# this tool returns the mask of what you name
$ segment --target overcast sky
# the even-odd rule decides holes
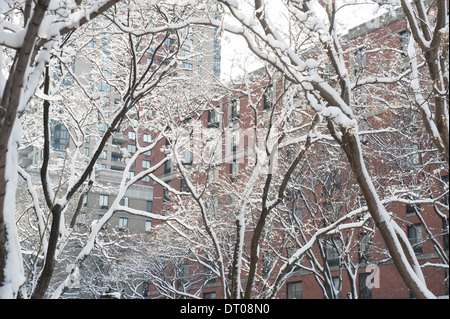
[[[244,40],[237,36],[224,34],[222,41],[222,55],[221,70],[223,79],[228,79],[231,73],[235,77],[243,73],[242,69],[248,72],[250,72],[262,66],[255,56],[249,51]],[[349,29],[368,21],[378,15],[385,13],[386,9],[379,9],[378,4],[369,4],[364,0],[365,4],[346,6],[339,10],[338,15],[339,22],[338,27],[340,32],[344,33]],[[280,11],[283,7],[278,0],[271,0],[267,2],[272,6],[269,11],[274,23],[282,21]],[[232,23],[232,19],[227,21]]]

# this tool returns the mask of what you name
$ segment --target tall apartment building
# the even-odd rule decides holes
[[[181,83],[188,82],[189,86],[186,90],[192,90],[192,85],[213,85],[214,81],[220,77],[220,62],[221,58],[220,39],[217,35],[217,28],[203,27],[190,27],[179,31],[159,36],[150,43],[143,39],[134,48],[140,57],[139,67],[143,69],[150,65],[153,71],[168,65],[174,59],[178,59],[168,77],[172,77]],[[83,153],[80,157],[86,160],[80,165],[87,165],[88,160],[96,149],[98,139],[108,128],[108,123],[121,101],[121,95],[114,86],[120,79],[125,80],[129,75],[117,72],[126,72],[127,68],[121,71],[110,68],[109,61],[113,58],[119,61],[123,59],[117,51],[117,46],[101,23],[93,23],[86,32],[88,41],[71,61],[69,67],[80,82],[93,92],[99,93],[98,122],[94,121],[86,135],[83,145],[80,149]],[[138,105],[128,112],[128,118],[117,127],[109,139],[96,163],[95,171],[98,177],[96,181],[101,187],[91,189],[84,203],[79,223],[89,222],[102,214],[111,204],[115,197],[115,191],[127,162],[123,152],[133,155],[136,151],[136,144],[149,145],[152,141],[152,132],[148,129],[146,121],[151,119],[155,113],[151,98],[144,97]],[[58,120],[52,118],[50,130],[51,136],[52,162],[49,166],[55,169],[55,180],[58,176],[58,171],[73,152],[75,145],[68,128]],[[132,208],[141,209],[149,212],[153,212],[153,184],[147,176],[132,186],[123,203]],[[109,222],[113,228],[150,232],[151,221],[144,218],[134,217],[124,212],[117,212]],[[35,143],[19,151],[19,165],[37,177],[42,162],[43,150]],[[132,165],[127,177],[129,178],[151,166],[155,159],[151,150],[140,155]],[[76,82],[71,72],[54,72],[55,81],[61,81],[62,87],[70,89]],[[138,121],[138,113],[145,112],[145,116]],[[122,62],[130,64],[126,57]],[[60,61],[54,68],[60,68]],[[86,101],[77,103],[91,103]],[[184,87],[180,84],[179,89]]]

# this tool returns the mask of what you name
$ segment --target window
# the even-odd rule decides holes
[[[272,262],[272,252],[270,251],[263,251],[263,274],[267,275],[269,272],[271,268]]]
[[[142,154],[146,156],[151,156],[152,153],[151,150],[147,150],[149,151],[146,151]]]
[[[146,204],[146,211],[152,213],[153,206],[153,202],[151,201],[147,201]]]
[[[443,198],[443,204],[445,205],[449,205],[449,178],[447,174],[446,176],[442,176],[441,180],[442,182],[441,186],[442,188],[442,193],[446,193]]]
[[[117,162],[121,162],[121,154],[117,153],[111,153],[111,161]]]
[[[51,131],[51,135],[50,139],[51,143],[52,146],[55,151],[65,151],[67,146],[68,146],[70,136],[68,131],[65,126],[58,122],[54,121],[52,121],[52,125],[50,131]]]
[[[339,254],[335,246],[338,243],[334,240],[332,240],[326,242],[326,252],[325,250],[326,256],[326,260],[329,266],[331,267],[339,265],[340,261],[339,260]]]
[[[210,109],[208,113],[208,127],[219,127],[219,116],[218,112],[214,109]]]
[[[150,233],[151,232],[152,222],[151,220],[146,220],[145,223],[145,231],[146,233]]]
[[[164,174],[168,174],[171,173],[172,169],[172,159],[170,159],[165,162],[164,170]]]
[[[128,218],[122,217],[121,217],[119,219],[119,230],[123,231],[124,230],[128,228]]]
[[[86,224],[86,219],[87,213],[85,212],[80,212],[76,219],[76,223],[78,227],[83,226]]]
[[[183,192],[190,193],[190,190],[185,180],[183,178],[180,183],[180,191]]]
[[[152,140],[152,136],[149,134],[144,134],[143,139],[144,142],[150,143]]]
[[[193,65],[191,63],[183,62],[182,63],[182,69],[188,70],[192,70]]]
[[[413,144],[409,150],[409,154],[407,156],[407,163],[412,166],[417,166],[419,163],[420,165],[420,152],[419,147],[417,144]]]
[[[170,193],[168,189],[166,188],[164,188],[163,191],[163,201],[165,202],[169,202],[170,200]],[[170,181],[166,182],[166,185],[167,183],[169,187],[170,185]]]
[[[420,208],[420,204],[406,204],[406,214],[409,215],[415,215]],[[415,190],[414,195],[409,195],[408,198],[413,201],[419,199],[420,194],[421,193],[416,191]]]
[[[108,209],[109,200],[109,196],[107,195],[102,194],[99,196],[100,208],[103,209]]]
[[[208,182],[213,183],[215,183],[219,181],[219,169],[217,167],[213,167],[208,170]]]
[[[409,43],[409,35],[407,31],[405,30],[406,31],[402,31],[399,33],[400,43],[400,50],[403,51],[402,56],[406,56],[407,52],[407,48]]]
[[[106,92],[110,92],[111,86],[109,84],[102,82],[100,82],[99,85],[98,89],[100,90],[98,91]]]
[[[134,178],[135,176],[135,172],[133,171],[128,171],[127,174],[127,178],[130,179]]]
[[[239,146],[239,130],[234,130],[232,134],[232,147],[231,151],[233,152],[236,152],[238,150]]]
[[[190,57],[191,53],[189,50],[187,50],[183,49],[182,52],[182,56],[185,57]]]
[[[372,286],[370,281],[369,283],[369,277],[372,273],[362,273],[360,274],[359,275],[359,299],[372,299]]]
[[[333,287],[334,288],[336,293],[336,297],[337,299],[341,299],[342,297],[342,290],[341,281],[339,277],[332,277],[332,281]]]
[[[107,159],[107,151],[103,150],[105,151],[102,151],[100,155],[99,154],[99,159]]]
[[[136,133],[133,131],[129,131],[128,134],[128,138],[131,140],[135,140],[136,138]]]
[[[142,163],[142,167],[145,169],[147,169],[151,167],[151,161],[147,160],[143,160]]]
[[[371,239],[371,235],[367,233],[360,233],[359,235],[358,233],[359,243],[359,252],[358,250],[359,256],[359,261],[361,262],[366,261],[364,262],[369,262],[370,260],[370,249]]]
[[[287,299],[302,299],[302,282],[300,281],[296,282],[291,282],[287,283]]]
[[[87,157],[89,157],[89,151],[90,151],[89,147],[85,147],[84,150],[84,155]]]
[[[216,292],[208,292],[206,293],[203,294],[203,299],[216,299]]]
[[[326,80],[331,79],[334,75],[335,77],[336,73],[332,64],[327,64],[324,69],[323,72],[323,78]]]
[[[412,224],[414,225],[409,225],[407,229],[408,237],[408,238],[410,242],[413,247],[415,253],[417,254],[421,254],[423,253],[422,244],[422,231],[421,224]]]
[[[239,171],[239,164],[238,164],[235,159],[230,165],[230,176],[232,180],[236,179],[238,177]]]
[[[263,106],[264,110],[270,109],[273,105],[273,85],[269,85],[267,89],[267,91],[264,95],[263,101],[264,99],[264,105]]]
[[[129,198],[127,197],[125,197],[121,199],[120,204],[122,206],[129,207]]]
[[[360,73],[365,70],[366,66],[366,50],[365,48],[361,48],[355,52],[355,66],[354,73],[356,76],[359,72]]]
[[[131,153],[136,153],[136,145],[132,144],[128,144],[127,147],[128,152]]]
[[[85,196],[81,195],[83,196],[83,200],[82,201],[83,207],[87,207],[88,205],[88,194],[83,195]]]
[[[240,116],[240,100],[236,100],[236,99],[231,101],[231,119],[232,121],[238,119]]]

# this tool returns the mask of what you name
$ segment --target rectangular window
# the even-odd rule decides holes
[[[128,144],[127,147],[128,152],[133,154],[136,153],[136,145],[132,144]]]
[[[405,30],[406,31],[402,31],[399,33],[400,43],[400,50],[404,52],[403,53],[402,55],[406,55],[407,51],[407,49],[409,42],[409,35],[407,31]]]
[[[232,122],[234,120],[237,120],[240,116],[240,100],[236,99],[231,101],[231,114],[230,114]]]
[[[119,230],[123,231],[124,230],[128,228],[128,218],[122,217],[121,217],[119,219]]]
[[[336,245],[336,241],[332,240],[334,241],[327,241],[326,244],[326,260],[329,266],[331,267],[339,265],[340,261],[339,258],[339,254],[335,246]]]
[[[370,249],[371,239],[371,235],[367,233],[360,233],[359,235],[358,233],[359,243],[359,249],[358,254],[359,252],[359,258],[360,262],[366,262],[366,263],[370,261]]]
[[[216,299],[216,292],[208,292],[206,293],[203,294],[203,299]]]
[[[105,151],[102,151],[99,157],[99,159],[107,159],[107,151],[103,150]]]
[[[413,247],[415,253],[417,254],[421,254],[423,253],[422,244],[422,231],[421,224],[412,224],[414,225],[409,225],[407,228],[408,238],[410,242]]]
[[[128,197],[124,197],[120,202],[120,205],[127,207],[129,207],[129,199]]]
[[[366,57],[366,49],[364,48],[360,48],[362,49],[358,49],[355,53],[355,62],[354,75],[356,75],[359,73],[363,72],[365,69],[367,64]]]
[[[273,257],[272,255],[272,251],[263,251],[263,274],[266,275],[268,274],[271,268],[272,264]]]
[[[116,162],[121,162],[121,154],[117,153],[111,153],[111,161]]]
[[[144,134],[143,137],[143,141],[149,143],[152,141],[152,136],[149,134]]]
[[[302,299],[302,282],[300,281],[296,282],[288,282],[287,285],[287,299]]]
[[[193,65],[191,63],[183,62],[182,63],[182,69],[188,70],[192,70]]]
[[[147,201],[146,204],[146,211],[152,213],[153,206],[153,202],[151,201]]]
[[[264,110],[270,109],[273,105],[273,85],[269,85],[267,89],[267,92],[265,93],[263,98],[264,102],[263,106]]]
[[[232,147],[231,151],[234,152],[236,152],[238,150],[239,146],[239,135],[240,131],[238,130],[234,130],[232,134]]]
[[[108,195],[100,194],[99,198],[100,206],[101,209],[108,209],[109,201],[109,197]]]
[[[164,170],[164,174],[168,174],[171,173],[172,169],[172,159],[170,159],[165,162]]]
[[[359,299],[372,299],[372,286],[370,281],[369,283],[369,277],[372,273],[362,273],[360,274],[359,275]]]
[[[151,231],[152,225],[152,221],[150,220],[146,220],[145,223],[145,231],[146,233],[150,233]]]
[[[142,167],[145,169],[149,169],[151,166],[151,161],[147,160],[143,160],[142,163]]]
[[[214,109],[210,109],[208,113],[208,127],[219,127],[219,116],[218,112]]]
[[[129,131],[128,134],[128,138],[131,140],[135,140],[136,138],[136,133],[133,131]]]
[[[230,165],[230,176],[232,180],[234,180],[238,177],[239,171],[239,165],[235,159]]]
[[[86,223],[86,219],[87,213],[85,212],[80,212],[76,219],[77,226],[84,226]]]
[[[89,151],[90,151],[89,147],[85,147],[84,150],[84,155],[87,157],[89,157]]]
[[[170,200],[170,193],[168,189],[166,188],[164,188],[163,193],[163,201],[165,202],[169,202]],[[167,183],[170,187],[170,181],[166,182],[166,185]]]
[[[341,299],[342,297],[342,288],[341,281],[339,277],[332,277],[333,288],[335,289],[335,294],[337,299]]]

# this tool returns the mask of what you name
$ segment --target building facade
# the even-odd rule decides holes
[[[421,265],[428,288],[437,296],[448,296],[448,268],[436,266],[448,259],[448,171],[433,162],[434,158],[426,150],[433,146],[421,141],[423,125],[417,112],[407,105],[407,101],[399,97],[403,89],[400,84],[394,83],[381,89],[375,87],[361,88],[367,92],[355,91],[354,111],[360,120],[360,141],[367,156],[364,160],[376,183],[385,187],[380,189],[380,196],[389,196],[389,186],[399,186],[398,181],[406,193],[413,194],[420,189],[419,185],[428,184],[429,197],[434,200],[420,205],[414,202],[417,197],[410,195],[386,205],[398,221],[408,238]],[[277,298],[299,299],[344,298],[379,299],[399,299],[414,298],[405,284],[392,261],[386,254],[386,248],[379,233],[369,221],[365,227],[326,237],[317,242],[309,255],[293,267],[276,294]],[[196,177],[201,183],[216,182],[219,187],[226,188],[228,184],[235,185],[249,177],[252,166],[249,162],[249,151],[251,145],[245,131],[254,126],[255,118],[265,130],[271,121],[272,108],[285,101],[281,97],[281,81],[266,78],[254,86],[251,94],[230,94],[212,104],[209,110],[197,118],[204,129],[216,129],[224,138],[219,142],[217,159]],[[409,78],[404,64],[408,39],[405,17],[398,13],[395,17],[388,15],[379,17],[349,31],[346,37],[347,63],[352,79],[357,85],[367,77],[388,74],[400,81]],[[164,290],[155,283],[149,285],[149,298],[183,297],[183,291],[205,298],[226,298],[220,278],[207,276],[209,267],[200,267],[191,261],[196,259],[195,254],[186,258],[186,263],[166,277],[175,282],[180,291]],[[326,180],[302,195],[317,199],[317,211],[323,212],[322,219],[329,223],[335,222],[350,208],[364,207],[364,199],[361,194],[354,193],[343,199],[337,195],[352,178],[350,167],[336,167],[326,176]],[[271,244],[261,244],[258,274],[260,283],[275,281],[277,272],[295,249],[295,239],[286,234],[287,230],[281,229],[271,231]],[[157,176],[172,188],[180,192],[189,192],[180,167],[170,162],[157,172]],[[176,206],[174,192],[160,185],[154,185],[154,211],[162,212]],[[386,126],[401,127],[408,136],[406,140],[400,138],[389,145],[382,145],[369,131],[383,130]],[[324,226],[313,224],[314,217],[305,212],[305,207],[297,203],[295,189],[288,189],[290,200],[286,205],[303,225],[311,224],[316,227]],[[211,206],[214,212],[225,211],[229,204],[218,189],[207,196],[216,204]],[[311,157],[320,162],[329,162],[327,153],[317,148]],[[335,85],[333,67],[325,67],[322,73],[324,79]],[[398,168],[399,180],[394,183],[388,173]],[[380,154],[388,147],[392,148],[391,158],[383,158]],[[195,167],[199,162],[194,150],[194,160],[183,163]],[[158,149],[162,149],[173,141],[162,140]],[[197,277],[199,282],[190,286],[186,282]],[[209,151],[205,143],[200,143],[203,154]],[[245,287],[247,274],[243,269],[242,286]],[[162,159],[167,153],[162,152],[154,155]],[[244,242],[244,249],[250,249],[249,240]],[[290,157],[289,149],[279,156]],[[355,222],[362,220],[365,214],[359,214]],[[204,142],[208,134],[198,134]],[[226,280],[231,283],[231,269]],[[293,102],[302,105],[301,98]],[[398,156],[400,163],[392,158]],[[424,176],[432,174],[431,180]]]

